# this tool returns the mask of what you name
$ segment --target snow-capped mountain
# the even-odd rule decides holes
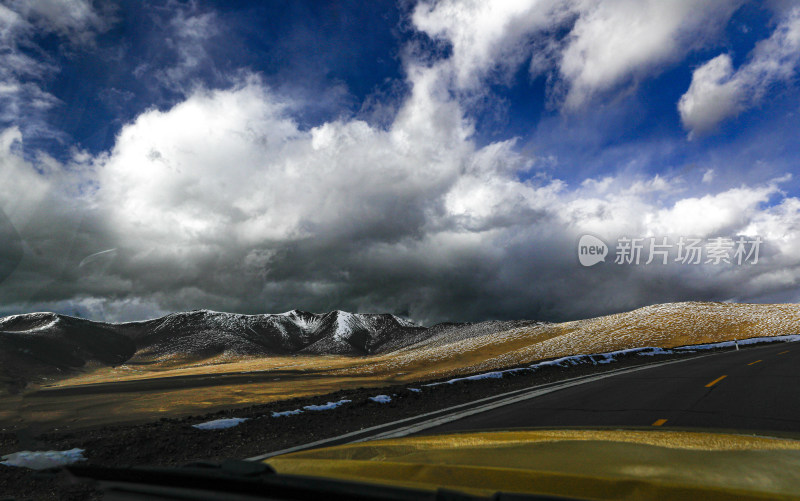
[[[339,311],[318,314],[297,310],[279,314],[243,315],[200,310],[191,312],[171,314],[159,319],[119,325],[137,344],[136,358],[147,359],[168,357],[203,358],[222,354],[239,355],[331,354],[360,355],[379,353],[386,342],[401,340],[425,329],[390,314],[356,314]]]
[[[172,314],[148,321],[113,324],[97,322],[53,313],[33,313],[0,318],[0,370],[8,380],[27,380],[29,376],[62,373],[88,365],[117,365],[123,363],[200,360],[222,355],[231,357],[312,354],[364,355],[378,353],[417,342],[426,329],[391,314],[359,314],[337,311],[319,314],[296,310],[278,314],[246,315],[197,310]]]

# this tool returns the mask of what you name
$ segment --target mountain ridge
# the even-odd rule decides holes
[[[168,314],[162,317],[140,321],[116,323],[101,322],[49,312],[40,312],[0,317],[0,373],[5,381],[17,387],[43,376],[58,376],[96,366],[115,366],[120,364],[189,363],[220,357],[230,358],[299,355],[335,355],[356,356],[375,355],[397,350],[422,342],[440,333],[439,325],[452,331],[461,326],[481,324],[438,324],[428,329],[389,313],[377,314],[352,313],[339,310],[323,313],[314,313],[296,309],[281,313],[248,315],[202,309]]]

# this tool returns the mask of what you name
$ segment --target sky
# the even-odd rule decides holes
[[[800,297],[800,183],[796,175],[800,153],[800,6],[791,1],[691,0],[571,0],[347,2],[0,0],[0,315],[47,310],[104,321],[131,321],[200,308],[248,314],[311,311],[391,312],[419,323],[500,319],[573,320],[674,301],[797,302]]]

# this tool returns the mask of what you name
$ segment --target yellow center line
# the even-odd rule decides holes
[[[786,351],[785,351],[778,353],[778,355],[785,354],[789,352],[788,350]]]
[[[764,360],[758,360],[753,362],[752,362],[746,365],[753,365],[763,361]]]
[[[652,423],[652,426],[661,426],[667,422],[667,419],[659,419]]]
[[[705,385],[705,387],[710,387],[714,385],[723,379],[727,377],[727,375],[724,375]]]

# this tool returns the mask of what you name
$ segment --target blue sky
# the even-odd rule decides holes
[[[7,247],[0,272],[0,314],[45,309],[109,320],[138,319],[176,310],[207,308],[248,313],[293,310],[391,311],[422,322],[522,317],[562,320],[623,310],[656,302],[691,300],[796,301],[800,277],[797,167],[800,121],[797,72],[800,65],[800,9],[792,2],[723,0],[694,2],[551,0],[512,2],[91,2],[87,0],[8,1],[0,3],[0,147],[0,204]],[[579,265],[574,242],[584,232],[599,236],[612,246],[622,236],[764,237],[762,262],[749,267],[623,266],[608,262],[586,269]]]
[[[112,20],[108,29],[94,35],[91,45],[65,46],[63,37],[38,29],[21,52],[40,58],[42,51],[55,67],[48,77],[38,82],[44,90],[59,100],[60,104],[50,109],[44,119],[54,132],[65,139],[63,143],[47,144],[50,153],[61,155],[73,145],[97,153],[111,148],[121,126],[149,108],[167,109],[183,100],[187,90],[199,85],[209,88],[226,88],[241,71],[259,73],[270,86],[303,103],[297,114],[304,126],[310,127],[341,116],[355,116],[368,96],[388,89],[403,78],[399,53],[404,39],[399,6],[392,2],[371,2],[366,5],[284,1],[280,2],[209,2],[205,3],[153,2],[122,2],[108,15]],[[193,33],[181,35],[179,23],[197,22]],[[170,69],[180,76],[168,82],[161,73]],[[181,49],[180,43],[194,47]]]

